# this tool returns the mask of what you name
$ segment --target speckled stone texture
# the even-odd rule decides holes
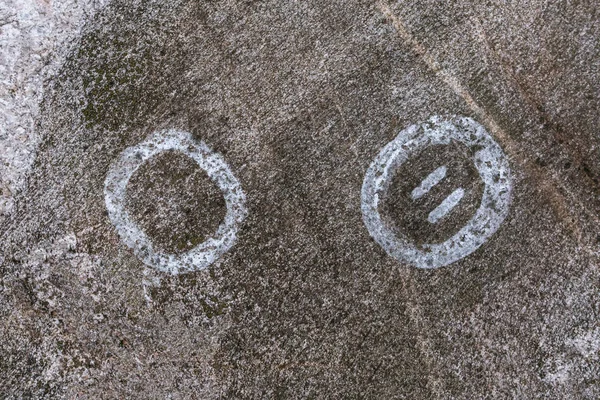
[[[15,196],[25,185],[26,177],[31,168],[40,138],[34,127],[39,115],[39,104],[43,96],[44,82],[53,78],[60,67],[62,58],[69,52],[71,43],[75,40],[80,29],[86,19],[91,17],[108,0],[1,0],[0,5],[0,218],[12,212]]]
[[[600,8],[592,2],[500,1],[280,1],[114,0],[88,20],[59,70],[47,81],[36,124],[36,158],[23,190],[16,194],[12,211],[0,219],[0,399],[600,399]],[[400,131],[436,115],[464,115],[482,124],[506,154],[513,174],[512,202],[508,216],[496,233],[478,251],[446,267],[425,271],[390,257],[369,235],[361,216],[361,184],[371,161]],[[185,130],[223,156],[246,193],[248,213],[234,247],[206,270],[171,276],[146,267],[120,239],[106,212],[103,188],[108,168],[125,148],[136,145],[157,130],[170,128]],[[128,211],[162,249],[178,253],[188,250],[212,232],[226,211],[218,190],[188,158],[166,153],[139,168],[129,187]],[[411,179],[393,184],[385,204],[391,220],[416,240],[445,240],[476,208],[481,186],[457,145],[454,150],[425,151],[402,171]],[[442,163],[455,171],[422,206],[432,208],[453,190],[456,182],[471,190],[437,230],[425,220],[425,207],[407,215],[393,195],[412,188]]]

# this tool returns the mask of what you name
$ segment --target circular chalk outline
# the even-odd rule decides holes
[[[467,256],[478,249],[500,226],[508,214],[512,191],[512,178],[508,162],[503,151],[482,126],[471,118],[454,116],[446,118],[435,115],[423,124],[411,126],[402,131],[382,149],[370,165],[364,179],[361,194],[361,209],[364,222],[370,234],[387,253],[398,260],[408,262],[419,268],[436,268],[448,265]],[[381,198],[386,195],[394,175],[400,166],[421,149],[437,144],[446,145],[453,139],[476,151],[472,159],[485,186],[480,207],[463,228],[443,243],[429,244],[422,245],[425,251],[419,249],[400,233],[396,235],[386,224],[379,213],[378,206]]]
[[[245,196],[240,184],[221,155],[213,151],[203,142],[196,142],[189,133],[173,129],[156,132],[137,145],[125,149],[111,166],[105,179],[104,189],[106,206],[109,218],[114,225],[121,239],[144,263],[161,271],[173,274],[202,270],[216,261],[234,245],[239,227],[247,215],[245,204]],[[168,150],[179,151],[190,157],[207,173],[209,177],[221,190],[225,199],[227,210],[224,220],[213,235],[186,253],[178,254],[168,254],[155,251],[151,241],[147,236],[131,219],[125,208],[126,189],[130,179],[136,170],[145,162],[155,155]]]

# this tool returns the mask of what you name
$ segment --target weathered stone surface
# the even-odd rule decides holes
[[[42,139],[26,188],[15,199],[14,211],[1,220],[0,291],[0,392],[7,398],[463,398],[596,398],[600,397],[599,166],[600,9],[592,4],[529,2],[464,2],[459,5],[430,0],[391,3],[364,1],[114,1],[89,20],[59,73],[48,82],[36,130]],[[426,271],[392,258],[370,237],[361,215],[361,189],[367,168],[382,148],[407,126],[427,121],[431,115],[464,115],[481,123],[507,155],[513,175],[511,211],[499,230],[476,252],[448,266]],[[248,211],[234,247],[206,270],[178,275],[162,274],[143,264],[119,239],[104,204],[104,181],[109,167],[123,150],[166,128],[184,129],[222,155],[244,188]],[[130,181],[128,208],[133,216],[163,250],[184,251],[207,238],[226,212],[219,191],[190,160],[167,153],[145,164]],[[457,145],[425,151],[401,168],[385,202],[390,218],[417,241],[443,241],[470,218],[483,190],[465,149]],[[404,212],[409,203],[402,196],[443,163],[452,172],[413,213]],[[425,217],[459,184],[469,192],[441,225],[432,226]]]

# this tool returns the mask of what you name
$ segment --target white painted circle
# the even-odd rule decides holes
[[[140,144],[125,149],[111,166],[106,177],[104,187],[105,201],[109,216],[123,242],[146,264],[159,270],[174,274],[202,270],[217,260],[234,245],[239,227],[247,215],[245,204],[245,196],[238,181],[221,155],[212,151],[202,142],[196,142],[189,133],[171,129],[156,132]],[[183,254],[166,254],[154,250],[151,240],[132,220],[125,208],[126,189],[130,179],[134,173],[142,164],[155,155],[168,150],[178,151],[190,157],[207,173],[209,177],[220,189],[224,196],[227,210],[225,218],[212,237]]]
[[[398,260],[408,262],[419,268],[436,268],[448,265],[474,252],[494,234],[507,216],[511,199],[512,179],[508,162],[503,151],[482,126],[470,118],[464,117],[456,117],[446,118],[435,116],[420,125],[413,125],[400,132],[397,137],[385,146],[369,166],[363,183],[361,197],[361,208],[364,222],[370,234],[387,253]],[[379,212],[379,203],[387,193],[394,175],[400,166],[421,150],[432,145],[446,145],[455,140],[474,150],[473,161],[485,186],[479,209],[463,228],[445,242],[422,245],[423,249],[419,249],[401,233],[396,234],[387,226]]]

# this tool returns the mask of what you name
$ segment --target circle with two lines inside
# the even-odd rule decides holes
[[[508,162],[503,151],[482,126],[471,118],[463,117],[444,117],[434,116],[424,123],[410,126],[401,132],[383,148],[370,165],[364,179],[361,196],[361,209],[364,222],[371,236],[390,256],[420,268],[436,268],[448,265],[467,256],[477,250],[498,230],[508,213],[511,199],[512,179]],[[435,230],[454,218],[459,224],[448,239],[443,241],[418,242],[410,233],[412,228],[408,225],[392,226],[385,203],[400,172],[404,174],[398,177],[412,185],[404,189],[408,202],[418,203],[429,197],[430,208],[417,221],[423,230]],[[449,178],[453,168],[453,159],[461,158],[468,153],[467,162],[482,183],[480,192]],[[438,154],[440,147],[451,155],[438,166],[435,161],[427,165],[431,171],[422,179],[412,182],[409,175],[414,172],[410,164],[428,150]],[[466,209],[480,199],[479,206],[469,219],[461,220],[455,210],[461,206]],[[444,199],[436,199],[432,192],[444,192]],[[457,186],[437,190],[445,183]],[[464,148],[464,153],[457,149]]]

